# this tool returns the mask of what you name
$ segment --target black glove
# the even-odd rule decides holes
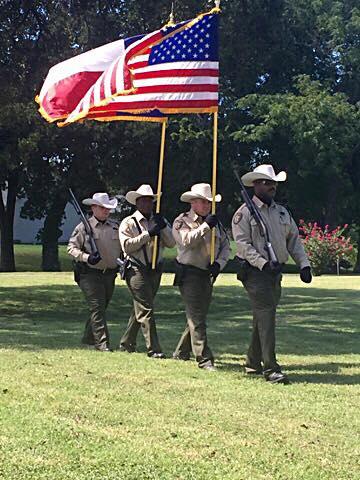
[[[311,283],[312,279],[311,269],[308,265],[308,267],[305,267],[300,270],[300,278],[302,282],[307,283]]]
[[[159,226],[156,223],[153,227],[149,228],[148,232],[151,238],[152,237],[159,235],[161,230]]]
[[[96,252],[89,255],[88,259],[88,263],[91,265],[95,265],[101,261],[101,257],[99,253],[100,252]]]
[[[270,273],[274,275],[281,273],[282,269],[282,265],[279,263],[271,261],[268,261],[264,266],[262,270],[263,271],[267,273]]]
[[[160,213],[157,213],[153,215],[153,220],[154,218],[155,223],[159,228],[160,230],[165,228],[167,225],[167,223],[165,219]]]
[[[220,272],[220,266],[218,262],[214,262],[214,263],[209,265],[208,268],[208,270],[213,278],[216,279]]]
[[[206,216],[205,221],[209,226],[211,228],[215,227],[218,223],[218,219],[216,215],[212,214],[210,214]]]

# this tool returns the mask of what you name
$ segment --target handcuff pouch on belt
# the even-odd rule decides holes
[[[246,280],[249,271],[250,265],[248,261],[237,256],[235,256],[236,269],[237,275],[237,279],[242,282]]]
[[[179,263],[176,259],[175,261],[175,275],[173,285],[176,286],[182,286],[186,271],[186,265]]]
[[[131,268],[131,260],[123,254],[123,252],[122,251],[120,255],[116,260],[116,262],[119,268],[119,275],[122,280],[124,280],[126,277],[126,273],[129,268]]]
[[[173,285],[175,286],[179,286],[183,285],[184,278],[185,278],[188,273],[192,273],[197,275],[203,278],[205,277],[210,278],[210,273],[208,270],[204,270],[198,267],[192,265],[184,264],[181,263],[176,260],[175,261],[175,276]]]
[[[92,269],[85,263],[84,262],[80,262],[73,260],[74,280],[75,282],[79,284],[81,274],[83,274],[92,273]]]

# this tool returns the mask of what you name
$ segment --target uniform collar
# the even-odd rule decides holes
[[[92,227],[95,228],[99,225],[111,225],[111,223],[109,219],[102,223],[103,222],[98,221],[94,215],[90,217],[89,222]]]
[[[269,207],[268,206],[268,205],[260,200],[257,196],[254,195],[252,199],[256,206],[261,209],[261,208],[273,208],[277,205],[276,204],[273,199]]]
[[[195,222],[197,221],[201,221],[202,223],[202,217],[195,213],[195,211],[191,208],[188,213],[188,217],[191,221]]]
[[[136,210],[134,214],[132,216],[136,218],[139,223],[143,220],[149,221],[148,220],[139,210]],[[151,215],[150,220],[152,216],[153,215]]]

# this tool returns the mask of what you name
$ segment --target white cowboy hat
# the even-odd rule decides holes
[[[200,183],[192,186],[190,191],[185,192],[181,195],[180,200],[184,202],[190,202],[196,199],[205,199],[211,202],[213,198],[210,184],[204,183]],[[215,202],[220,202],[222,198],[220,194],[215,195]]]
[[[277,182],[282,182],[286,180],[287,176],[285,171],[279,172],[276,176],[274,169],[272,165],[263,164],[255,168],[253,172],[247,173],[240,178],[246,187],[252,187],[255,180],[271,180]]]
[[[117,206],[118,202],[119,201],[115,198],[111,200],[110,199],[107,193],[95,193],[92,198],[88,198],[83,200],[82,203],[85,205],[96,205],[101,206],[108,209],[115,209]]]
[[[126,195],[126,200],[131,204],[136,205],[136,200],[141,197],[152,197],[154,202],[156,200],[158,195],[154,193],[150,185],[144,184],[143,184],[135,191],[129,191]]]

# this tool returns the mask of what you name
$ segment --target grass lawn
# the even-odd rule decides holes
[[[317,277],[309,287],[301,284],[297,276],[285,274],[283,297],[278,318],[278,356],[292,380],[291,386],[269,385],[261,379],[246,378],[241,369],[250,333],[250,313],[247,298],[232,274],[222,275],[217,282],[209,318],[209,341],[217,360],[218,372],[210,373],[199,370],[194,361],[155,360],[145,357],[142,337],[136,354],[118,353],[106,354],[80,349],[79,341],[87,315],[84,300],[70,273],[2,273],[0,291],[0,478],[6,480],[146,480],[266,480],[354,480],[360,478],[359,432],[360,352],[359,342],[360,276]],[[165,352],[171,354],[184,325],[184,311],[178,292],[171,285],[172,275],[164,275],[157,301],[157,319],[160,338]],[[130,310],[130,299],[124,283],[119,280],[109,311],[109,325],[114,347],[125,327]]]

